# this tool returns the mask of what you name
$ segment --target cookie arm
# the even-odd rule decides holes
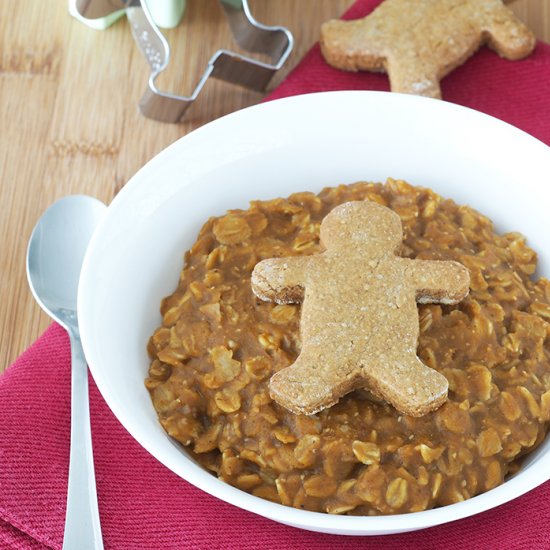
[[[432,303],[455,304],[462,300],[468,294],[470,281],[469,271],[460,263],[452,261],[406,260],[408,264],[408,274],[413,279],[416,289],[416,300],[420,303]]]
[[[297,303],[303,301],[304,291],[304,272],[309,261],[307,257],[288,257],[284,258],[273,258],[264,260],[258,263],[253,270],[251,279],[252,289],[255,295],[261,299],[267,301],[273,301],[280,304]]]
[[[506,59],[515,60],[523,58],[530,54],[534,48],[536,43],[536,38],[534,34],[524,23],[519,20],[509,8],[502,6],[497,13],[492,12],[485,29],[488,36],[488,46]]]

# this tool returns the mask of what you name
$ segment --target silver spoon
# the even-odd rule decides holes
[[[46,210],[34,229],[29,242],[27,253],[27,274],[30,287],[35,299],[44,311],[67,330],[70,339],[72,368],[71,383],[71,438],[67,504],[63,545],[64,550],[103,549],[101,530],[98,509],[90,426],[87,366],[80,339],[77,315],[77,291],[82,262],[91,237],[106,209],[105,205],[96,199],[80,195],[64,197]]]

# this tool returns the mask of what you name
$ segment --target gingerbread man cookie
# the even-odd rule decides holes
[[[389,73],[391,91],[441,98],[439,82],[444,76],[463,63],[481,46],[486,44],[504,58],[512,60],[520,59],[531,53],[536,43],[535,35],[499,0],[386,0],[365,18],[353,21],[332,20],[322,25],[320,42],[323,55],[328,63],[337,68],[350,71],[367,70]]]
[[[252,289],[260,299],[280,303],[302,302],[301,323],[301,353],[294,364],[274,374],[270,381],[270,392],[273,399],[296,414],[313,414],[336,403],[342,396],[357,388],[367,388],[390,403],[401,412],[413,416],[420,416],[439,407],[447,398],[448,383],[443,375],[423,364],[416,355],[419,326],[416,302],[454,304],[465,297],[469,290],[469,271],[458,262],[417,260],[398,257],[396,253],[402,242],[402,228],[399,216],[391,210],[374,202],[361,201],[345,203],[333,209],[323,220],[320,231],[321,241],[327,251],[317,255],[268,259],[257,264],[252,274]]]

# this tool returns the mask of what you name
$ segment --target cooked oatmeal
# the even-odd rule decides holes
[[[360,183],[325,189],[318,195],[298,192],[287,199],[252,202],[248,210],[231,210],[224,216],[208,220],[186,258],[177,290],[162,302],[163,323],[151,337],[148,348],[152,360],[146,384],[165,431],[186,446],[203,466],[226,482],[262,498],[303,509],[340,514],[369,515],[411,512],[458,502],[495,487],[518,468],[518,461],[544,439],[550,414],[550,348],[548,343],[550,312],[550,282],[545,279],[533,280],[537,257],[519,233],[495,234],[490,220],[472,209],[441,198],[431,191],[390,179],[386,184]],[[278,305],[258,300],[251,291],[250,275],[256,263],[265,258],[320,253],[318,236],[320,221],[335,206],[345,201],[373,199],[400,214],[405,232],[401,256],[420,259],[455,260],[468,267],[471,277],[471,294],[457,306],[419,305],[420,333],[418,356],[429,366],[444,374],[449,382],[449,401],[438,410],[420,418],[407,417],[362,389],[346,395],[338,404],[313,416],[296,416],[269,399],[269,376],[294,362],[299,352],[300,305]]]

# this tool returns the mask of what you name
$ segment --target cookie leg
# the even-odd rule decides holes
[[[387,64],[387,72],[389,76],[391,90],[394,92],[412,94],[441,99],[441,94],[440,85],[436,70],[429,66],[424,65],[421,60],[403,59],[405,60],[388,59]]]
[[[334,368],[335,363],[329,360],[324,361],[318,359],[314,361],[306,355],[302,352],[294,364],[280,371],[271,377],[269,387],[271,396],[275,401],[295,414],[313,414],[333,405],[344,395],[354,389],[360,380],[358,376],[352,369],[342,365],[338,369]]]
[[[411,416],[421,416],[436,409],[444,403],[447,397],[448,385],[447,379],[441,374],[425,365],[413,354],[390,358],[386,358],[383,363],[377,365],[369,364],[366,360],[364,371],[367,385],[395,407],[399,411]]]
[[[536,43],[536,36],[507,8],[502,5],[502,9],[495,15],[490,20],[486,30],[488,37],[488,46],[506,59],[515,60],[523,58],[530,54],[534,48]]]

